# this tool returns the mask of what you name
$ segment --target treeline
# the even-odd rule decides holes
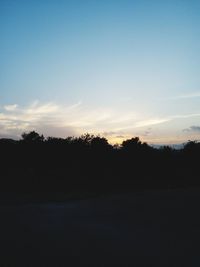
[[[57,138],[51,137],[45,138],[34,131],[22,134],[21,140],[4,139],[0,139],[0,161],[1,167],[0,192],[21,192],[42,193],[55,192],[72,193],[95,192],[100,193],[130,191],[151,189],[153,190],[160,189],[189,187],[193,186],[197,187],[200,186],[199,164],[200,154],[200,143],[193,141],[188,142],[182,149],[176,150],[167,146],[159,148],[154,148],[143,142],[137,137],[125,141],[119,146],[111,146],[106,139],[102,137],[86,134],[79,137]]]

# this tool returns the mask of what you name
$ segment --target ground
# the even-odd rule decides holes
[[[107,196],[82,200],[54,203],[16,204],[12,203],[0,205],[0,266],[50,266],[154,266],[200,266],[200,192],[192,190],[185,191],[145,192]]]

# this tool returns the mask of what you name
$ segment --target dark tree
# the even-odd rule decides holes
[[[22,136],[22,140],[25,142],[42,142],[44,141],[44,137],[43,135],[39,135],[37,132],[33,131],[32,131],[28,133],[23,133]]]
[[[141,148],[142,144],[139,138],[140,137],[136,137],[129,139],[122,142],[122,149],[129,150],[129,151],[132,150],[136,149]]]

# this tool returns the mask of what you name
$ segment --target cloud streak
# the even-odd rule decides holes
[[[145,136],[149,135],[149,131],[145,132],[144,131],[145,126],[147,128],[162,124],[179,119],[185,119],[195,117],[199,117],[200,113],[190,114],[181,114],[163,117],[150,117],[139,115],[133,112],[119,111],[109,108],[103,107],[94,109],[90,109],[84,106],[80,101],[72,105],[64,106],[52,102],[44,103],[40,103],[39,101],[35,101],[29,105],[22,107],[16,104],[1,106],[0,113],[0,136],[11,137],[19,137],[24,132],[35,130],[47,136],[56,136],[65,137],[71,135],[79,135],[86,132],[105,135],[109,139],[116,140],[123,137],[125,138],[138,129],[143,131]],[[191,126],[189,131],[198,131],[198,126]]]
[[[28,106],[24,107],[19,107],[17,104],[4,106],[3,110],[1,110],[0,117],[0,131],[1,135],[10,136],[14,136],[19,137],[23,131],[38,130],[38,129],[46,131],[48,128],[50,135],[53,131],[55,134],[55,129],[62,132],[62,128],[63,121],[60,114],[64,114],[65,113],[69,115],[73,108],[65,111],[63,108],[53,103],[40,104],[37,100]],[[69,126],[65,131],[67,135],[68,132],[72,133],[71,129]]]
[[[188,128],[182,130],[185,132],[195,132],[200,133],[200,126],[191,126]]]
[[[15,111],[17,109],[18,105],[16,104],[12,104],[14,105],[5,105],[4,108],[6,111]]]
[[[196,98],[200,97],[200,92],[198,91],[196,92],[185,94],[180,95],[176,96],[170,97],[170,99],[185,99]]]
[[[107,130],[108,124],[114,117],[113,111],[107,108],[98,108],[94,110],[91,110],[83,106],[80,101],[72,105],[66,106],[59,105],[52,102],[42,104],[38,101],[34,101],[34,102],[27,106],[21,107],[16,104],[12,105],[5,105],[0,111],[0,135],[9,136],[14,136],[19,137],[22,132],[27,131],[33,130],[40,131],[47,135],[63,136],[72,135],[77,135],[81,134],[86,131],[95,132],[99,132],[103,129]]]

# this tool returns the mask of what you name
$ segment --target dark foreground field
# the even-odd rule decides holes
[[[55,203],[31,204],[1,204],[0,209],[0,266],[99,266],[193,266],[200,267],[200,192],[189,190],[191,191],[147,192],[101,197],[93,199]]]

